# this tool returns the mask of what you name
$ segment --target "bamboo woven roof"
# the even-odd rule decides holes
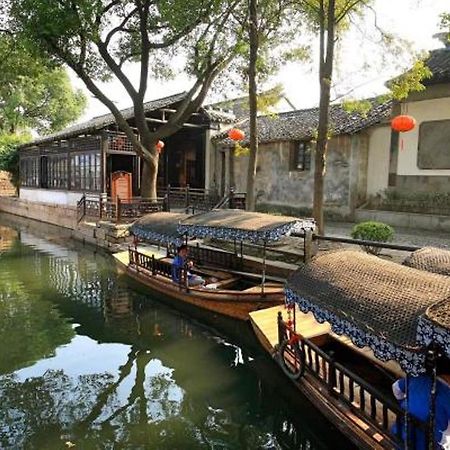
[[[154,242],[180,244],[182,240],[182,235],[178,232],[177,227],[179,222],[189,217],[189,215],[181,213],[161,212],[148,214],[134,222],[130,229],[131,233],[141,239]]]
[[[450,276],[450,251],[448,250],[432,247],[425,247],[413,252],[407,257],[403,263],[404,265],[433,273]]]
[[[348,335],[356,345],[371,347],[376,356],[383,360],[396,359],[407,372],[419,373],[423,366],[423,354],[417,357],[416,352],[423,352],[423,347],[417,341],[417,330],[419,319],[426,314],[445,314],[449,312],[450,292],[450,278],[404,266],[356,251],[345,250],[326,253],[317,257],[308,265],[303,266],[288,279],[287,294],[288,300],[295,301],[303,312],[313,312],[319,322],[328,321],[336,333]]]
[[[315,223],[313,219],[303,219],[287,216],[272,215],[235,209],[218,209],[192,216],[181,222],[179,228],[180,233],[200,237],[213,237],[225,239],[234,239],[256,241],[260,240],[264,241],[277,240],[293,231],[304,229],[314,229]]]

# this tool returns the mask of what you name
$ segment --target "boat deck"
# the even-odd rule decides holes
[[[320,324],[316,321],[312,313],[304,314],[297,307],[296,314],[296,329],[304,338],[309,339],[323,335],[328,334],[341,343],[362,355],[372,362],[394,374],[398,377],[404,376],[404,373],[398,364],[394,361],[383,362],[377,359],[368,347],[360,348],[354,345],[348,337],[337,335],[331,331],[331,326],[327,323]],[[279,312],[281,311],[285,320],[288,318],[284,304],[250,313],[250,319],[253,326],[264,341],[269,352],[273,352],[275,345],[278,344],[278,334],[277,317]]]

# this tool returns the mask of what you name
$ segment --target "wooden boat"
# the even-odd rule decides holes
[[[450,276],[450,251],[444,249],[432,247],[424,247],[411,253],[403,262],[404,265],[426,271],[443,275]]]
[[[213,281],[201,287],[188,286],[186,272],[181,283],[174,283],[171,279],[173,246],[178,245],[191,237],[213,237],[221,239],[247,240],[265,243],[279,239],[294,230],[298,230],[304,227],[314,227],[314,222],[310,220],[303,221],[290,217],[251,213],[240,210],[216,210],[210,212],[193,216],[189,216],[172,213],[153,213],[138,221],[131,227],[131,232],[141,240],[166,245],[166,252],[159,251],[155,248],[143,247],[136,247],[115,255],[119,268],[133,278],[152,289],[180,302],[226,316],[242,320],[247,320],[251,311],[279,304],[284,301],[283,280],[266,276],[265,271],[260,274],[242,271],[242,255],[199,246],[191,247],[189,258],[195,261],[194,273]]]
[[[418,442],[427,436],[427,448],[435,448],[433,429],[434,407],[425,422],[404,411],[391,392],[392,383],[403,376],[407,380],[428,372],[432,385],[436,385],[436,373],[450,372],[450,278],[410,268],[355,251],[336,251],[318,256],[307,266],[301,268],[289,278],[286,288],[287,308],[280,306],[250,313],[251,323],[258,338],[266,350],[272,354],[287,376],[330,420],[360,448],[372,449],[401,448],[420,448]],[[436,392],[430,391],[431,405],[436,403]]]

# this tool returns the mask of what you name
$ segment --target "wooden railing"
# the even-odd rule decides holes
[[[230,189],[230,192],[222,198],[220,200],[214,207],[216,209],[226,208],[235,209],[241,209],[246,210],[246,193],[237,193]]]
[[[242,257],[230,252],[220,251],[212,249],[201,247],[198,245],[189,248],[189,258],[193,260],[196,265],[209,265],[214,267],[235,270],[241,270],[243,263]]]
[[[130,266],[135,268],[139,270],[143,270],[147,272],[152,275],[161,275],[168,278],[172,278],[172,267],[170,263],[156,259],[155,259],[154,255],[149,256],[138,251],[132,248],[129,248],[129,262]]]
[[[198,188],[193,188],[188,185],[185,187],[173,187],[169,185],[167,187],[158,189],[158,194],[166,198],[167,200],[167,210],[176,209],[184,209],[188,212],[205,211],[211,210],[219,200],[219,196],[215,190],[202,189]]]
[[[131,221],[146,214],[161,211],[165,211],[167,208],[166,202],[164,198],[158,198],[155,202],[154,200],[137,197],[127,200],[122,200],[118,197],[115,201],[101,194],[97,195],[84,194],[77,204],[77,218],[79,223],[85,217],[101,220],[112,220],[118,222],[116,223]]]
[[[343,365],[334,359],[332,352],[327,353],[308,339],[301,339],[299,343],[305,356],[306,371],[327,388],[329,395],[346,404],[349,409],[361,419],[378,430],[396,445],[404,445],[400,434],[404,429],[405,412],[395,400],[394,398],[385,394]],[[408,441],[409,448],[413,449],[419,432],[424,436],[428,436],[428,440],[434,438],[428,431],[428,425],[411,415],[407,416],[409,432]],[[291,336],[292,332],[282,318],[281,313],[278,314],[278,336],[280,344]],[[288,349],[292,360],[296,359],[294,353]],[[392,430],[395,424],[398,433],[394,434]]]
[[[167,210],[176,209],[184,209],[188,212],[194,213],[202,211],[208,211],[215,208],[228,208],[245,209],[246,201],[246,197],[245,193],[235,193],[231,191],[225,196],[221,198],[216,190],[212,190],[197,188],[193,188],[188,185],[185,187],[173,187],[169,185],[167,187],[158,189],[158,194],[167,199]]]

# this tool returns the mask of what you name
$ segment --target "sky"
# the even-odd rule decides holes
[[[346,35],[340,44],[339,63],[335,73],[336,82],[333,89],[333,98],[337,99],[350,92],[350,97],[363,98],[382,93],[385,89],[384,82],[407,68],[412,56],[408,52],[401,58],[382,60],[385,53],[380,52],[379,47],[373,42],[378,36],[374,26],[375,14],[370,13],[362,26]],[[445,11],[450,11],[450,2],[446,0],[375,0],[374,7],[376,14],[376,23],[381,29],[386,30],[410,42],[412,50],[417,52],[429,50],[443,46],[432,36],[438,32],[439,15]],[[293,63],[282,67],[279,73],[264,87],[269,87],[279,83],[283,85],[285,94],[297,109],[316,106],[319,98],[317,67],[313,58],[312,63]],[[167,82],[150,80],[146,100],[150,100],[183,91],[188,90],[192,82],[183,74]],[[74,85],[84,90],[88,98],[88,106],[84,115],[78,120],[81,122],[109,112],[107,108],[90,94],[84,87],[83,83],[71,74]],[[118,80],[100,85],[111,99],[121,108],[129,107],[131,103]],[[215,101],[241,95],[241,93],[215,91],[210,99]],[[135,65],[128,67],[127,72],[131,79],[137,80],[139,68]],[[313,40],[313,55],[317,53]]]

